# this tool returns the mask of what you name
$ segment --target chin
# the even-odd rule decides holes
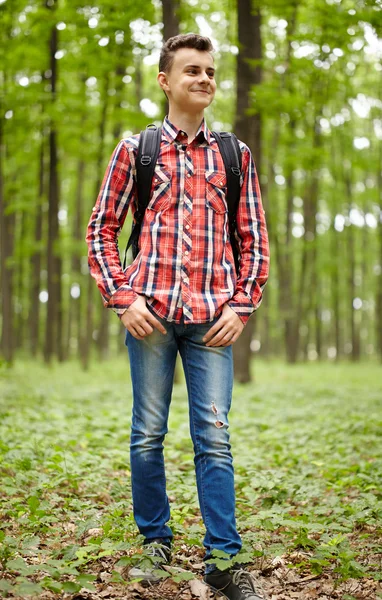
[[[207,106],[212,102],[213,98],[211,95],[207,95],[197,94],[193,99],[192,105],[193,104]]]

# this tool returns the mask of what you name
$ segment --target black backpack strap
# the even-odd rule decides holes
[[[239,256],[235,233],[237,225],[236,221],[236,217],[240,196],[240,180],[242,161],[242,156],[240,147],[237,138],[233,133],[227,132],[220,132],[213,131],[212,133],[215,138],[224,162],[227,182],[227,192],[226,199],[228,208],[229,218],[230,237],[235,263],[236,271],[239,275]]]
[[[127,251],[131,245],[134,259],[139,251],[138,242],[142,223],[146,209],[149,204],[152,180],[160,148],[162,128],[150,123],[142,133],[141,131],[136,161],[137,210],[134,214],[134,220],[131,233],[126,247],[123,265],[125,271]]]

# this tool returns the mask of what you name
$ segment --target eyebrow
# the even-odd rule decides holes
[[[197,65],[187,64],[189,65],[185,65],[184,69],[190,68],[190,67],[198,69],[202,68],[199,66],[201,65]],[[213,67],[207,67],[206,71],[207,70],[212,71],[215,73],[215,68]]]

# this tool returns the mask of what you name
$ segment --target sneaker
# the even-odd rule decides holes
[[[161,567],[162,565],[169,564],[171,560],[171,552],[170,547],[162,542],[162,540],[158,539],[144,544],[142,557],[137,564],[129,570],[129,577],[133,579],[137,578],[141,579],[140,583],[144,585],[154,584],[160,582],[165,571]]]
[[[204,576],[204,582],[215,592],[219,593],[220,597],[230,600],[268,600],[259,583],[251,573],[240,567],[235,566],[229,570],[223,571],[217,569]]]

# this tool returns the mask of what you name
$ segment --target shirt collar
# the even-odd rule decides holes
[[[171,123],[167,115],[163,122],[163,133],[170,143],[176,140],[178,136],[181,132],[181,130]],[[198,129],[196,134],[195,139],[199,137],[200,142],[204,140],[210,145],[210,141],[211,135],[206,123],[204,117]]]

